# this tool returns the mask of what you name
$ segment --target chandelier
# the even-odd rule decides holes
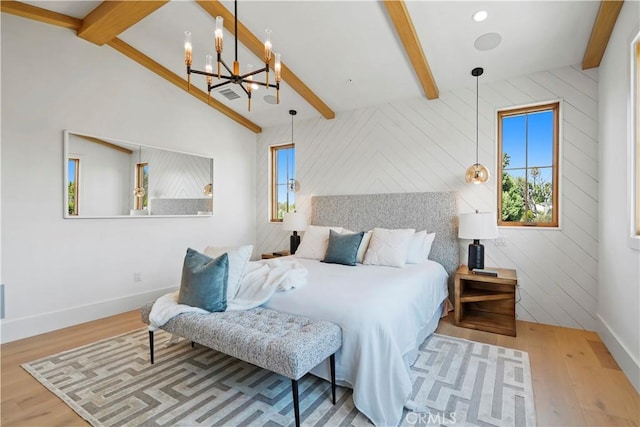
[[[275,84],[269,83],[269,75],[272,50],[270,29],[265,29],[264,54],[264,67],[254,71],[252,64],[247,64],[245,73],[240,75],[240,65],[238,61],[238,25],[237,0],[234,0],[234,22],[235,58],[232,69],[222,60],[223,42],[223,17],[217,16],[215,20],[215,47],[217,54],[217,73],[213,73],[213,55],[205,55],[205,71],[201,71],[192,69],[192,53],[191,32],[185,32],[185,63],[187,67],[187,87],[190,91],[191,79],[191,73],[204,75],[206,79],[209,103],[211,95],[211,90],[233,83],[238,85],[248,95],[248,111],[251,111],[251,94],[261,86],[276,88],[276,101],[279,105],[279,89],[281,78],[281,61],[279,53],[274,53],[274,75]],[[265,72],[265,82],[255,81],[253,76]],[[213,84],[213,77],[224,81]],[[225,69],[227,74],[221,74],[221,65]]]

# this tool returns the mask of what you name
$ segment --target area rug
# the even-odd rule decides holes
[[[288,426],[294,424],[290,380],[207,348],[183,342],[165,347],[170,335],[162,331],[156,332],[155,365],[149,363],[148,338],[147,329],[142,329],[24,364],[23,368],[93,426]],[[433,334],[421,346],[418,358],[412,369],[413,381],[413,399],[425,412],[405,410],[400,425],[513,426],[535,426],[535,411],[528,353],[441,335]],[[306,375],[299,383],[301,420],[303,425],[324,426],[370,425],[369,420],[354,407],[350,388],[338,387],[336,405],[331,405],[331,384],[312,375]]]

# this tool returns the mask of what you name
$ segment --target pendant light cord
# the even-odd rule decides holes
[[[237,22],[237,18],[238,14],[237,9],[237,0],[235,0],[234,3],[234,27],[235,35],[234,33],[235,39],[235,60],[237,63],[238,59],[238,41]]]
[[[479,94],[478,77],[480,76],[476,76],[476,164],[479,164],[479,142],[478,111],[478,104]]]

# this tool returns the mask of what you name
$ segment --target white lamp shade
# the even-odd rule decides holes
[[[471,213],[461,213],[459,216],[459,227],[458,238],[463,239],[479,240],[482,239],[494,239],[499,237],[497,227],[495,213],[489,212],[473,212]]]
[[[307,225],[307,221],[306,216],[302,213],[294,212],[290,212],[284,214],[282,225],[282,229],[285,231],[302,231],[306,229]]]

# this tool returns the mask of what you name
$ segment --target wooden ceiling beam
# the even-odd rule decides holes
[[[423,89],[425,96],[429,99],[437,99],[439,96],[439,91],[418,37],[404,1],[400,0],[383,0],[389,16],[404,47],[408,57],[413,67],[417,77]]]
[[[208,101],[208,94],[192,85],[189,91],[187,88],[187,81],[120,39],[116,38],[106,43],[113,48],[169,82],[186,91],[190,94],[235,121],[256,133],[260,133],[262,131],[261,127],[246,118],[230,108],[213,98]]]
[[[603,57],[611,35],[623,4],[625,0],[602,0],[594,23],[588,44],[583,58],[582,65],[582,70],[598,67]]]
[[[77,33],[78,36],[100,46],[113,39],[126,30],[167,3],[169,0],[159,1],[113,1],[109,0],[102,3],[92,11],[82,20],[82,24]]]
[[[335,112],[327,105],[299,78],[281,61],[281,75],[283,80],[304,99],[327,119],[331,119],[335,118]],[[224,22],[224,26],[231,34],[235,34],[234,23],[234,16],[219,0],[195,0],[211,17],[223,16]],[[255,55],[263,61],[264,53],[264,43],[260,40],[244,25],[238,19],[238,40],[245,46]],[[271,70],[274,68],[274,61],[273,54],[270,65]]]
[[[77,30],[82,25],[82,20],[62,14],[38,7],[15,1],[8,1],[2,0],[0,3],[0,11],[6,13],[41,22],[73,30]]]

